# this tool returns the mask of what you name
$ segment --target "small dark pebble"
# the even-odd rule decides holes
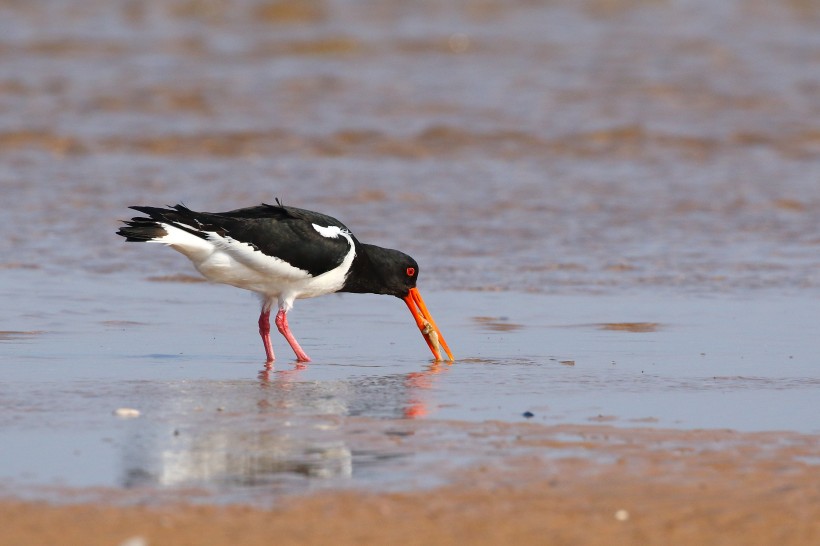
[[[525,411],[522,415],[524,417],[528,419],[534,417],[534,413],[533,413],[529,411]]]

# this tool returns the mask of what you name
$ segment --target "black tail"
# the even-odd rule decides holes
[[[180,204],[166,208],[144,206],[134,206],[128,207],[147,215],[148,217],[135,217],[128,221],[123,221],[126,225],[120,228],[117,234],[125,237],[126,241],[143,242],[150,241],[167,235],[167,231],[162,227],[161,223],[172,224],[177,227],[199,237],[207,238],[199,229],[204,224],[198,218],[213,217],[218,216],[207,213],[197,213]],[[222,228],[217,226],[210,226],[213,231],[218,231]]]
[[[126,238],[126,241],[135,242],[147,242],[167,235],[166,230],[155,221],[147,218],[133,218],[132,220],[123,222],[127,225],[120,228],[117,232],[117,234]]]
[[[167,231],[160,225],[159,221],[169,222],[173,222],[179,219],[180,213],[191,212],[181,204],[173,208],[165,208],[142,206],[131,206],[130,208],[146,214],[150,218],[140,217],[135,217],[128,221],[123,221],[126,225],[120,228],[117,234],[126,238],[126,241],[137,242],[147,242],[167,235]]]

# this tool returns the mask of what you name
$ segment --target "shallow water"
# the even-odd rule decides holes
[[[819,345],[814,330],[820,286],[820,12],[811,1],[708,0],[402,3],[236,1],[231,8],[207,1],[85,2],[0,5],[0,343],[0,476],[17,495],[58,484],[146,490],[215,489],[228,501],[261,484],[281,492],[351,483],[381,487],[435,484],[444,474],[421,470],[494,459],[491,445],[471,454],[457,426],[441,425],[423,449],[400,445],[405,424],[499,421],[690,429],[781,430],[818,434]],[[187,282],[190,268],[177,253],[124,243],[113,234],[128,205],[186,203],[194,209],[222,210],[274,200],[329,213],[344,221],[361,240],[405,250],[421,263],[421,288],[459,362],[434,366],[402,303],[381,297],[343,296],[300,302],[290,322],[314,363],[296,367],[284,345],[275,341],[280,360],[272,370],[263,369],[254,298],[230,288]],[[122,420],[111,413],[122,406],[140,409],[140,418]]]
[[[435,428],[436,444],[403,446],[392,441],[407,420],[532,422],[553,425],[607,424],[625,427],[710,428],[756,431],[820,432],[816,398],[820,382],[813,329],[814,302],[793,298],[675,298],[600,296],[552,296],[514,293],[430,292],[426,298],[458,359],[454,364],[432,362],[405,306],[391,297],[347,295],[297,302],[290,324],[314,361],[297,365],[279,335],[273,341],[280,360],[267,370],[255,325],[257,302],[238,290],[201,283],[154,282],[127,275],[65,275],[57,288],[42,271],[6,273],[16,292],[3,294],[15,311],[5,321],[21,329],[12,333],[4,323],[0,431],[4,451],[0,479],[29,495],[47,486],[120,488],[149,496],[200,488],[222,500],[237,500],[263,489],[268,496],[328,486],[415,487],[440,483],[451,469],[490,458],[493,449],[480,445],[475,452],[452,448],[463,433],[456,427]],[[117,408],[136,408],[141,415],[132,419],[115,416]]]

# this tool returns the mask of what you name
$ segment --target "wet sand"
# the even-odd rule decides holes
[[[146,506],[117,506],[118,492],[95,504],[54,505],[29,502],[0,501],[4,522],[0,534],[3,544],[109,545],[114,544],[270,544],[399,544],[631,544],[635,543],[747,545],[810,545],[820,539],[820,506],[817,501],[819,446],[814,438],[790,434],[742,434],[725,431],[692,431],[626,430],[607,427],[549,427],[526,425],[404,422],[405,441],[430,433],[430,428],[442,427],[465,431],[476,448],[489,442],[499,450],[491,461],[457,472],[449,486],[394,493],[331,492],[287,498],[270,508],[241,505],[224,506],[150,503]],[[505,456],[506,449],[519,454],[524,446],[532,450],[528,456]],[[543,452],[556,451],[565,455],[544,458]]]
[[[816,302],[820,296],[820,40],[820,10],[812,0],[498,1],[431,3],[322,1],[297,2],[177,0],[144,3],[86,0],[67,3],[0,3],[0,419],[0,542],[121,545],[260,543],[515,543],[814,544],[818,542],[818,354]],[[129,205],[186,203],[194,209],[223,210],[275,199],[328,213],[345,222],[361,240],[405,250],[421,263],[420,287],[459,361],[450,367],[431,363],[401,304],[368,297],[299,302],[290,323],[315,361],[307,368],[283,359],[267,370],[260,361],[253,296],[195,281],[189,265],[173,252],[124,244],[113,234]]]

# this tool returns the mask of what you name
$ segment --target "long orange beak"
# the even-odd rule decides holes
[[[441,355],[441,349],[442,347],[451,361],[455,360],[447,344],[429,312],[420,294],[416,288],[411,288],[407,296],[403,299],[412,313],[415,320],[429,347],[438,362],[444,360]]]

